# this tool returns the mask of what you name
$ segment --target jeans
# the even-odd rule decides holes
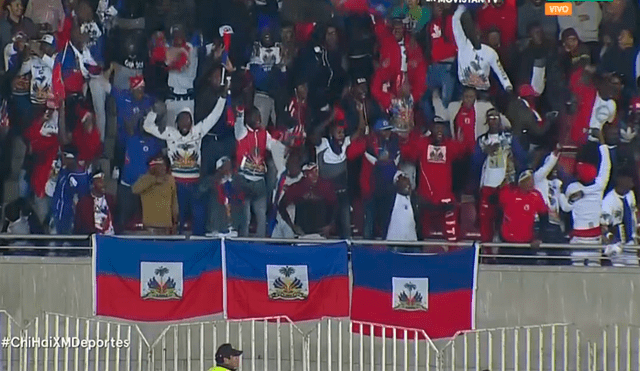
[[[453,98],[456,87],[457,76],[456,78],[455,64],[451,63],[436,63],[428,66],[427,81],[428,90],[422,99],[423,103],[423,108],[428,120],[431,121],[435,116],[435,112],[431,98],[434,89],[438,88],[440,90],[440,94],[444,108],[446,109]]]
[[[89,86],[91,93],[92,101],[95,112],[96,120],[96,124],[100,132],[101,143],[104,142],[106,131],[106,101],[107,95],[106,86],[107,82],[104,77],[100,75],[101,76],[92,76],[89,81]]]
[[[389,210],[394,206],[390,204],[395,201],[395,194],[388,194],[390,195],[378,196],[374,196],[370,199],[365,201],[364,230],[364,239],[373,239],[376,237],[380,237],[385,238],[387,232],[390,216]],[[376,235],[376,230],[380,231],[381,235],[379,236]]]
[[[261,179],[257,181],[251,181],[241,176],[242,187],[245,194],[244,207],[245,219],[245,224],[239,232],[239,236],[246,237],[249,233],[249,226],[251,219],[251,211],[255,215],[256,221],[256,237],[266,237],[266,225],[267,203],[267,198],[266,183],[264,179]]]
[[[192,183],[180,182],[176,182],[179,211],[179,217],[180,221],[179,228],[179,233],[183,233],[185,222],[191,218],[192,226],[192,234],[197,235],[204,235],[205,231],[206,219],[205,215],[206,203],[198,198],[198,186],[197,182]]]
[[[119,231],[124,230],[130,222],[132,217],[141,212],[141,203],[140,196],[133,194],[130,186],[119,183],[117,191],[117,224]]]

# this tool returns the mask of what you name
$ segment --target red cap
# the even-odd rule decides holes
[[[581,162],[576,163],[576,174],[579,180],[583,183],[590,183],[594,181],[597,175],[597,169],[594,165]]]
[[[532,86],[528,84],[524,84],[519,87],[518,92],[519,96],[522,97],[534,97],[538,95]]]
[[[144,77],[139,75],[138,76],[134,76],[130,77],[129,81],[130,85],[130,88],[133,89],[143,88],[145,85]]]
[[[630,111],[636,112],[640,112],[640,97],[634,97],[632,98],[631,98],[629,107]]]

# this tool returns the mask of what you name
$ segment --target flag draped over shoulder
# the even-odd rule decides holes
[[[448,253],[434,255],[420,254],[404,254],[362,247],[353,247],[352,255],[353,286],[351,320],[407,328],[424,330],[430,338],[440,338],[453,336],[457,331],[471,329],[474,323],[477,252],[475,248],[467,248]],[[390,330],[386,336],[392,336]]]
[[[220,240],[198,241],[149,241],[100,236],[96,236],[94,255],[94,306],[96,315],[106,316],[138,321],[171,321],[217,314],[223,312],[223,283]]]
[[[349,281],[347,263],[347,243],[312,246],[291,246],[225,241],[227,285],[227,316],[232,319],[255,318],[284,315],[295,321],[311,320],[326,317],[347,317],[349,313]]]

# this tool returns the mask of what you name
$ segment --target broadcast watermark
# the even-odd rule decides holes
[[[15,337],[4,337],[2,340],[2,348],[73,348],[92,349],[111,348],[118,349],[130,347],[130,340],[114,339],[82,339],[78,337],[50,337],[46,338],[13,336]]]

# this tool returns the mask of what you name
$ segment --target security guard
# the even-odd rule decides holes
[[[240,357],[243,352],[239,350],[234,349],[231,344],[225,343],[218,348],[215,356],[215,360],[217,365],[216,367],[212,367],[209,371],[235,371],[239,368]]]

